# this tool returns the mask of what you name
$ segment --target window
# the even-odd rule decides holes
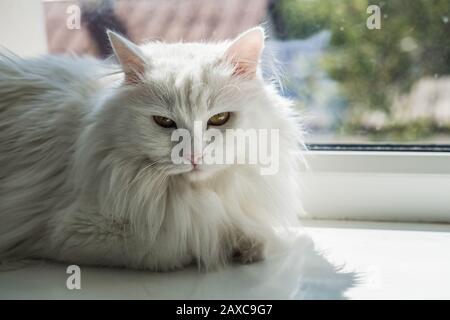
[[[274,2],[271,12],[277,37],[285,41],[279,45],[285,46],[283,63],[287,71],[287,93],[295,98],[309,120],[307,126],[310,132],[309,142],[333,143],[424,143],[443,144],[450,143],[450,22],[450,8],[448,0],[429,1],[425,0],[408,1],[404,0],[376,1],[346,0],[282,0]]]
[[[12,38],[1,32],[2,42],[25,55],[43,51],[33,39],[46,42],[49,53],[71,53],[104,57],[111,53],[104,32],[105,28],[117,30],[137,42],[148,40],[178,41],[217,40],[231,38],[253,25],[264,24],[269,36],[262,66],[264,77],[279,84],[282,93],[293,100],[303,116],[309,150],[306,154],[309,166],[304,175],[306,199],[305,209],[312,216],[319,217],[379,219],[406,219],[436,221],[450,221],[450,202],[445,190],[450,190],[450,18],[449,0],[398,0],[382,1],[360,0],[239,0],[221,1],[199,0],[101,0],[93,1],[73,0],[67,1],[35,0],[25,2],[36,7],[27,11],[30,17],[19,14],[10,14],[22,22],[14,24],[12,19],[4,29]],[[24,1],[15,1],[17,8],[9,6],[8,10],[24,10],[19,4]],[[46,28],[36,27],[29,21],[40,21]],[[10,28],[16,28],[19,33],[11,33]]]
[[[284,94],[292,98],[305,117],[308,143],[377,143],[450,144],[450,36],[450,8],[448,0],[399,0],[381,1],[359,0],[281,0],[219,1],[199,0],[171,1],[159,0],[135,1],[131,0],[91,1],[45,1],[44,6],[49,52],[71,52],[104,56],[109,52],[103,34],[104,26],[118,30],[138,42],[148,38],[168,41],[230,38],[251,26],[264,23],[269,33],[268,49],[265,56],[264,73],[267,78],[278,79],[281,73]],[[79,28],[69,29],[74,12],[73,5],[81,7],[81,24]]]

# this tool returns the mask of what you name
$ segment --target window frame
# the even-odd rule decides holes
[[[16,0],[14,1],[4,1],[0,3],[0,12],[2,12],[2,18],[0,22],[0,48],[6,49],[20,56],[27,57],[31,57],[42,54],[48,53],[44,7],[44,3],[40,0]]]
[[[440,147],[444,150],[449,146],[436,146],[435,151],[425,151],[418,146],[409,145],[410,150],[416,148],[416,151],[359,151],[355,151],[354,145],[346,145],[344,152],[341,144],[339,148],[331,148],[332,145],[314,146],[303,153],[306,165],[302,166],[301,179],[304,217],[315,219],[344,219],[355,220],[450,223],[450,152],[438,151]],[[358,145],[357,149],[363,146],[373,150],[381,149],[382,145]]]

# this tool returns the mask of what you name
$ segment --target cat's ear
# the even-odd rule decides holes
[[[254,78],[255,77],[261,55],[264,48],[265,35],[263,27],[256,27],[251,29],[250,29],[238,36],[227,49],[225,53],[225,59],[234,66],[234,74],[250,78]]]
[[[125,84],[134,84],[138,83],[144,74],[145,70],[146,63],[142,53],[138,46],[118,34],[108,30],[107,34],[115,55],[119,61],[125,74]]]

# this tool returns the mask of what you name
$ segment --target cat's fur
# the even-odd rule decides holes
[[[138,47],[114,34],[110,34],[119,64],[113,64],[93,59],[49,56],[31,59],[22,59],[7,53],[0,54],[0,261],[22,258],[46,258],[79,264],[118,266],[156,270],[170,270],[193,262],[205,268],[215,268],[236,257],[243,262],[250,262],[264,258],[267,246],[276,239],[276,228],[296,224],[300,206],[297,170],[299,162],[301,132],[289,101],[279,96],[273,86],[262,79],[258,64],[264,41],[263,29],[256,27],[235,40],[216,43],[151,43]],[[209,116],[224,111],[233,112],[233,118],[224,128],[280,128],[280,171],[274,175],[261,175],[257,165],[242,165],[204,166],[206,174],[197,176],[183,165],[176,165],[170,162],[170,151],[175,142],[170,142],[170,129],[161,128],[151,119],[154,114],[170,116],[180,126],[191,130],[194,118],[206,121]],[[124,73],[114,73],[120,65]]]

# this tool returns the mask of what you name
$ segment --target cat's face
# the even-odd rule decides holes
[[[139,48],[119,36],[110,33],[111,42],[124,71],[125,76],[124,85],[110,102],[110,111],[115,117],[112,121],[115,128],[116,146],[125,150],[131,154],[140,155],[148,159],[148,165],[159,170],[165,175],[176,175],[181,174],[192,180],[202,180],[211,177],[232,165],[224,156],[227,151],[234,147],[234,141],[226,138],[226,130],[257,128],[259,120],[258,115],[263,111],[258,109],[265,97],[262,81],[257,76],[257,65],[263,48],[264,36],[262,29],[257,28],[249,31],[230,43],[216,44],[152,44]],[[223,139],[210,138],[222,134]],[[212,143],[214,143],[215,151],[211,152]]]

